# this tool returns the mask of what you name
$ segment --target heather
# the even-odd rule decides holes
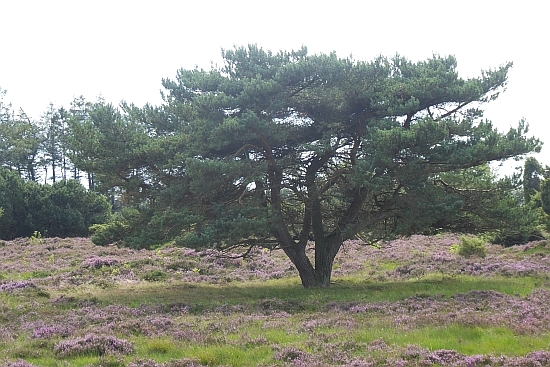
[[[254,249],[246,259],[233,254],[176,247],[169,243],[154,250],[137,250],[112,246],[96,247],[87,239],[44,238],[40,241],[22,238],[0,242],[0,361],[7,366],[307,366],[544,366],[550,364],[550,243],[538,241],[508,248],[487,244],[484,256],[462,256],[452,249],[462,241],[458,235],[447,234],[438,236],[414,236],[368,246],[349,240],[335,261],[333,284],[327,289],[303,289],[295,270],[282,253],[265,249]]]

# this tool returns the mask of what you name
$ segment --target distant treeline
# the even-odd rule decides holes
[[[83,170],[79,165],[79,158],[75,153],[75,139],[70,138],[78,133],[73,128],[90,118],[89,114],[95,106],[104,104],[101,100],[95,105],[86,101],[81,97],[74,100],[69,109],[50,106],[39,120],[30,119],[22,109],[16,113],[9,104],[2,102],[6,92],[0,89],[0,239],[29,236],[39,231],[44,236],[88,236],[90,225],[107,222],[111,215],[111,203],[95,183],[93,169]]]

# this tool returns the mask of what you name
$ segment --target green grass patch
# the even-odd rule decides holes
[[[402,264],[396,261],[385,261],[379,263],[380,268],[385,271],[392,271],[400,267]]]
[[[178,347],[174,341],[170,339],[162,338],[151,339],[147,340],[144,346],[146,351],[147,351],[147,355],[153,356],[154,355],[173,355],[178,349]]]
[[[236,340],[230,343],[213,343],[186,345],[169,339],[159,338],[157,339],[142,339],[136,342],[137,353],[134,357],[145,359],[153,359],[158,362],[164,362],[174,359],[182,359],[186,358],[200,362],[202,364],[216,366],[220,365],[229,366],[251,366],[272,361],[273,353],[272,348],[266,345],[245,347],[239,344]]]
[[[45,278],[51,275],[51,273],[47,271],[40,270],[36,270],[29,273],[23,273],[23,279],[41,278]]]
[[[262,337],[266,338],[269,343],[284,345],[294,345],[304,343],[309,339],[307,334],[292,332],[294,333],[289,333],[288,330],[276,329],[269,328],[265,329],[259,328],[261,329],[251,330],[251,335],[257,337]]]
[[[219,365],[239,367],[244,366],[253,366],[268,362],[272,363],[273,353],[272,348],[265,346],[250,348],[241,348],[237,346],[227,345],[214,345],[204,347],[190,348],[186,350],[186,354],[187,358],[198,359],[202,365],[217,366]]]
[[[327,302],[348,302],[352,301],[365,302],[386,302],[397,301],[421,294],[426,296],[439,295],[450,296],[459,293],[465,293],[475,290],[492,290],[506,294],[526,296],[544,281],[533,277],[513,278],[503,277],[485,278],[469,276],[446,277],[441,275],[429,275],[417,280],[374,282],[351,277],[339,279],[329,288],[304,289],[297,278],[271,280],[263,283],[254,282],[226,285],[175,283],[168,284],[161,282],[133,285],[120,285],[115,288],[99,289],[94,290],[91,295],[103,303],[124,304],[136,307],[143,304],[157,304],[184,303],[195,307],[198,311],[215,308],[223,304],[234,305],[238,304],[270,309],[277,307],[284,311],[291,313],[320,310]],[[274,300],[271,306],[269,300]]]
[[[382,339],[388,344],[394,344],[400,346],[406,346],[413,341],[417,345],[427,348],[433,351],[441,349],[454,350],[469,355],[486,354],[524,355],[534,350],[547,349],[550,342],[550,334],[536,336],[528,335],[515,335],[511,329],[503,327],[474,327],[454,324],[449,326],[437,327],[428,327],[407,331],[391,328],[371,328],[362,330],[354,334],[356,341],[369,342],[378,339]]]
[[[548,246],[548,242],[547,241],[543,241],[539,243],[536,246],[525,250],[525,251],[522,252],[527,255],[535,254],[539,254],[544,255],[550,254],[550,246]]]
[[[114,359],[111,357],[87,356],[71,357],[63,360],[63,362],[58,358],[47,356],[39,358],[26,358],[27,361],[38,366],[49,367],[67,366],[80,367],[104,366],[105,367],[110,366],[103,362],[107,361]],[[124,366],[127,364],[117,364],[120,366]],[[111,364],[112,367],[116,364]]]
[[[164,272],[160,270],[154,270],[146,273],[141,277],[143,280],[151,282],[158,282],[166,280],[169,276]]]

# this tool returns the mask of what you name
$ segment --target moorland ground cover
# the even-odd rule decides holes
[[[415,236],[381,244],[378,248],[349,241],[335,260],[333,284],[328,289],[304,289],[289,259],[277,251],[255,249],[247,259],[220,257],[217,252],[165,246],[155,250],[136,250],[111,246],[94,246],[88,239],[28,238],[0,242],[0,362],[7,366],[393,366],[550,366],[550,243],[539,241],[508,248],[488,244],[486,257],[462,257],[452,249],[461,239],[453,234],[438,236]]]

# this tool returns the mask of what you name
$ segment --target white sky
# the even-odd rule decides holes
[[[412,60],[426,59],[434,54],[457,56],[461,77],[477,76],[482,69],[495,68],[509,61],[515,62],[509,77],[508,90],[496,101],[486,106],[486,115],[500,131],[506,131],[524,116],[530,124],[530,132],[548,144],[536,158],[550,166],[550,141],[547,137],[546,116],[543,112],[550,84],[550,74],[545,72],[550,32],[545,2],[526,0],[519,2],[480,0],[447,1],[441,0],[348,1],[344,0],[327,2],[303,0],[257,1],[192,1],[60,0],[0,0],[0,88],[8,91],[4,102],[11,102],[15,108],[21,107],[32,117],[38,119],[51,102],[58,106],[68,106],[75,96],[83,95],[92,102],[100,95],[115,104],[123,100],[140,105],[147,103],[160,104],[161,78],[174,78],[179,68],[192,68],[197,65],[208,70],[212,62],[221,64],[220,50],[253,43],[272,51],[297,49],[305,44],[311,53],[336,51],[341,58],[351,54],[357,59],[370,60],[380,54],[390,56],[398,53]]]

